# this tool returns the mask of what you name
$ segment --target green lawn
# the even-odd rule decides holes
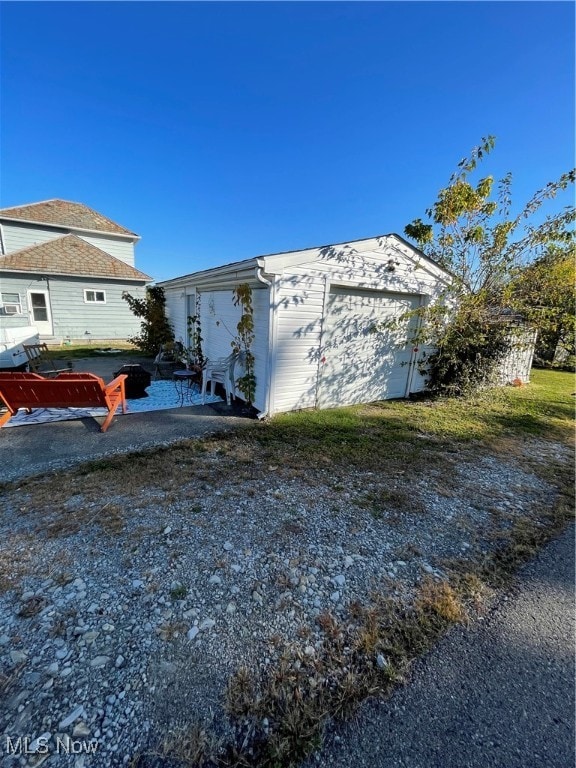
[[[90,345],[85,344],[81,345],[66,345],[50,347],[48,353],[48,359],[78,359],[90,357],[98,357],[103,356],[96,350],[111,348],[118,349],[122,349],[123,357],[130,356],[137,356],[142,357],[143,353],[132,345],[126,342],[115,342],[99,343],[95,342]]]
[[[434,449],[446,450],[460,443],[479,442],[489,444],[498,439],[532,436],[569,442],[573,438],[575,376],[570,373],[546,370],[533,370],[531,384],[521,387],[505,387],[487,391],[473,398],[457,400],[386,401],[369,405],[318,411],[305,411],[277,416],[255,433],[258,441],[273,457],[291,460],[340,462],[367,467],[382,467],[388,462],[416,459],[425,450],[428,461],[433,460]]]

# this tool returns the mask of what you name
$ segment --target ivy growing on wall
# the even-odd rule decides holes
[[[196,292],[195,305],[195,314],[187,317],[187,323],[188,335],[190,342],[190,362],[203,367],[206,361],[206,359],[203,353],[202,344],[203,339],[202,336],[200,315],[201,307],[201,294]]]
[[[237,334],[231,344],[233,352],[244,355],[244,373],[236,382],[238,388],[245,398],[248,405],[252,405],[255,394],[256,380],[254,369],[255,359],[252,350],[252,346],[255,339],[252,294],[252,290],[249,284],[245,283],[237,286],[233,291],[234,306],[241,306],[242,314],[237,326]]]

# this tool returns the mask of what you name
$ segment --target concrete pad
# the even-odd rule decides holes
[[[223,403],[215,406],[197,406],[176,408],[169,410],[127,414],[116,413],[106,433],[99,432],[103,418],[90,418],[0,429],[0,481],[5,482],[70,467],[76,464],[113,455],[168,445],[177,441],[234,429],[251,424],[251,420],[235,415],[234,408]],[[74,371],[95,373],[107,382],[112,380],[114,372],[124,364],[140,363],[149,371],[154,370],[150,359],[118,355],[74,360]]]

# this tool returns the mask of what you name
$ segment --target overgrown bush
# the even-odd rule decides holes
[[[427,376],[427,389],[433,394],[439,396],[460,396],[470,394],[477,390],[494,384],[498,368],[510,348],[512,340],[510,326],[496,321],[484,313],[464,306],[450,319],[433,353],[424,360],[422,372]]]
[[[141,330],[139,335],[129,338],[130,342],[134,344],[144,353],[151,356],[156,355],[161,345],[175,341],[172,327],[167,318],[165,310],[166,299],[163,288],[156,286],[146,287],[146,295],[144,299],[135,298],[128,292],[123,292],[122,297],[128,304],[134,315],[143,319],[141,325]]]

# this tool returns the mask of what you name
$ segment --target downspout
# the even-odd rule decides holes
[[[276,299],[276,289],[275,282],[267,279],[263,275],[263,269],[259,266],[256,271],[256,276],[257,280],[267,286],[269,290],[269,312],[268,335],[267,369],[266,373],[267,383],[266,390],[265,409],[258,414],[258,420],[264,419],[269,415],[271,408],[273,377],[273,360],[274,342],[276,326],[276,313],[275,309]]]
[[[4,235],[3,233],[2,224],[0,224],[0,255],[5,255]]]

